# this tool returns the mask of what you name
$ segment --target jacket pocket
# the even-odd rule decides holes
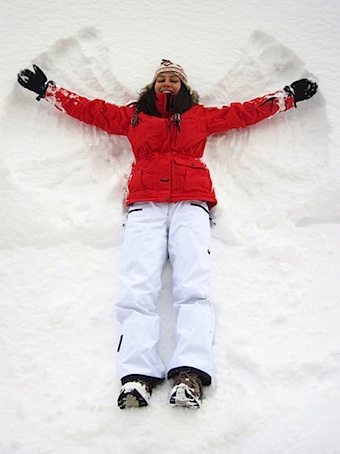
[[[145,189],[155,189],[155,161],[153,160],[145,163],[135,163],[132,168],[131,176],[129,182],[129,186],[130,190],[139,191]]]
[[[174,168],[174,190],[181,190],[186,189],[191,192],[204,192],[211,189],[212,185],[208,168],[203,162],[198,159],[191,157],[175,155],[173,156]]]

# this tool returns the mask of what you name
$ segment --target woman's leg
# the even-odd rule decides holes
[[[140,376],[153,379],[163,379],[165,375],[165,368],[159,356],[158,347],[160,331],[159,320],[156,310],[157,299],[161,288],[161,275],[167,256],[167,204],[138,203],[130,206],[126,227],[124,242],[123,260],[120,273],[121,285],[116,304],[117,318],[121,325],[120,338],[117,357],[117,363],[118,373],[124,384],[129,377]]]
[[[212,347],[214,331],[214,311],[210,301],[210,220],[206,202],[181,202],[172,206],[168,243],[169,255],[173,268],[173,285],[174,305],[177,315],[176,349],[169,366],[168,378],[174,377],[180,370],[184,369],[198,372],[199,377],[204,385],[209,385],[211,381],[212,369]]]

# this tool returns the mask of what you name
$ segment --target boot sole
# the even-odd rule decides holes
[[[171,395],[169,403],[172,406],[182,407],[196,409],[200,408],[200,401],[191,394],[186,388],[182,387],[178,387]]]
[[[120,409],[144,407],[148,405],[148,403],[141,395],[137,390],[132,390],[128,392],[122,392],[119,397],[118,400],[118,405]]]

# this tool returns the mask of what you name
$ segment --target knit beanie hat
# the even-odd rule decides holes
[[[166,72],[172,72],[178,76],[182,82],[184,82],[187,86],[187,76],[183,69],[180,65],[173,63],[169,60],[163,59],[159,67],[156,71],[154,77],[154,81],[158,76],[160,74]]]

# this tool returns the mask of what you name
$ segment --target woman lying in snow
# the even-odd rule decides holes
[[[152,393],[152,389],[166,377],[175,380],[170,395],[170,405],[200,408],[203,385],[210,385],[212,378],[212,347],[214,328],[214,313],[210,298],[210,223],[209,210],[217,203],[209,171],[201,160],[208,135],[255,124],[278,113],[291,109],[297,103],[313,96],[317,90],[317,84],[307,79],[296,81],[282,90],[244,103],[235,103],[219,108],[208,108],[198,103],[197,93],[190,88],[183,67],[163,59],[150,84],[145,87],[136,103],[125,106],[118,106],[98,99],[90,100],[56,85],[34,64],[34,72],[26,69],[19,73],[18,80],[22,86],[38,94],[37,100],[43,98],[62,111],[83,122],[102,128],[110,134],[124,135],[128,138],[135,158],[129,180],[126,201],[128,216],[125,233],[123,262],[121,268],[121,284],[116,303],[117,317],[121,327],[117,358],[118,371],[122,384],[117,404],[121,408],[147,406]],[[172,265],[174,306],[177,316],[176,347],[169,365],[165,368],[158,351],[160,330],[157,312],[157,300],[161,287],[161,273],[168,257]]]

